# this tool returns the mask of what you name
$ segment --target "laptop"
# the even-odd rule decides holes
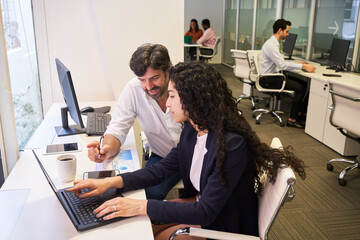
[[[124,197],[117,190],[113,188],[101,195],[84,199],[81,199],[76,196],[74,192],[66,192],[66,188],[57,190],[55,186],[45,169],[34,150],[32,151],[44,175],[55,194],[77,230],[79,232],[91,229],[122,220],[127,218],[123,217],[114,218],[110,220],[103,220],[102,218],[98,218],[91,212],[96,208],[106,201],[112,199],[116,197]]]
[[[192,41],[193,36],[184,36],[184,43],[191,43]]]

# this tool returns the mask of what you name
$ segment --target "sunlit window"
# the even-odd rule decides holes
[[[31,0],[1,0],[1,4],[6,45],[8,58],[11,86],[14,105],[14,109],[19,150],[23,149],[32,134],[40,123],[43,117],[42,111],[37,59],[32,15]]]

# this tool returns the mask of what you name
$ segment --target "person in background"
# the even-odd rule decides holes
[[[172,231],[184,225],[192,225],[203,228],[258,236],[258,205],[257,194],[261,194],[262,186],[260,179],[262,174],[266,173],[270,180],[275,181],[279,167],[291,166],[301,177],[305,179],[304,162],[297,158],[287,148],[281,149],[273,149],[261,142],[256,134],[241,114],[226,82],[212,66],[199,62],[189,63],[179,63],[170,70],[170,81],[168,89],[169,96],[166,105],[169,109],[175,121],[183,124],[184,128],[181,134],[179,143],[165,158],[149,167],[141,169],[131,173],[125,173],[112,178],[79,180],[67,191],[74,191],[79,197],[84,198],[101,194],[110,188],[118,188],[123,192],[155,185],[172,175],[180,171],[184,183],[183,198],[171,201],[147,200],[141,200],[126,198],[116,198],[106,202],[93,211],[98,217],[105,216],[105,220],[122,216],[148,215],[153,221],[165,223],[161,225],[153,225],[155,239],[168,239]],[[82,188],[89,188],[90,192],[79,195]]]
[[[125,141],[129,130],[133,126],[136,116],[146,136],[151,150],[151,155],[147,163],[147,167],[157,162],[167,155],[170,151],[178,143],[181,130],[181,124],[175,122],[166,106],[166,101],[168,97],[169,70],[171,66],[171,63],[168,51],[165,46],[158,44],[145,44],[137,48],[133,54],[130,61],[130,67],[137,77],[134,78],[127,83],[119,98],[116,107],[116,111],[104,135],[103,144],[100,151],[101,155],[99,159],[99,142],[95,141],[87,145],[90,160],[100,163],[116,155]],[[146,189],[146,195],[148,199],[164,199],[173,186],[179,182],[180,178],[179,173],[173,173],[169,178],[157,186],[153,186]]]
[[[290,70],[290,71],[302,69],[308,72],[314,72],[315,68],[314,66],[305,62],[296,63],[289,61],[285,61],[283,57],[280,52],[280,41],[285,40],[289,33],[291,22],[284,19],[277,19],[273,25],[273,35],[266,41],[262,47],[259,57],[260,70],[260,74],[269,73],[275,73],[281,70]],[[307,104],[307,96],[305,96],[307,87],[306,83],[300,80],[287,76],[286,81],[285,90],[293,90],[295,94],[292,100],[291,112],[286,124],[287,126],[299,128],[304,128],[305,124],[301,121],[301,117],[304,121]]]
[[[206,47],[208,47],[213,48],[215,44],[216,40],[216,32],[210,26],[210,22],[208,19],[204,19],[203,21],[202,19],[202,26],[204,30],[204,33],[201,38],[196,41],[196,43],[201,44]]]
[[[203,21],[202,19],[202,26],[204,30],[204,33],[202,37],[196,41],[196,43],[201,44],[206,47],[213,48],[214,48],[216,40],[216,32],[210,26],[210,22],[208,19],[204,19]],[[213,49],[199,48],[200,53],[206,55],[210,55],[213,53]]]
[[[198,23],[196,19],[192,19],[190,23],[190,28],[185,34],[185,36],[192,36],[192,43],[196,43],[197,40],[203,35],[203,31],[200,29],[199,28]],[[196,58],[196,47],[190,47],[189,50],[190,59],[193,60],[197,59]]]
[[[191,19],[190,25],[190,29],[185,33],[185,36],[192,36],[192,43],[196,43],[197,40],[203,35],[203,31],[200,29],[199,28],[198,23],[196,19]]]

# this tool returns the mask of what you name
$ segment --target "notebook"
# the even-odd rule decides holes
[[[191,43],[192,41],[193,36],[184,36],[184,43]]]
[[[34,150],[32,151],[44,175],[55,194],[77,230],[82,231],[95,228],[114,222],[121,220],[126,219],[121,217],[108,220],[104,220],[101,218],[96,218],[92,211],[104,202],[110,199],[117,197],[124,197],[115,189],[109,189],[108,191],[101,195],[94,197],[83,199],[78,198],[73,192],[66,192],[66,188],[57,190],[55,186],[45,169]]]

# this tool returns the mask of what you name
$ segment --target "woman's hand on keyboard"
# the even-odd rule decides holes
[[[147,200],[142,200],[120,197],[118,197],[107,201],[100,206],[96,209],[95,208],[94,213],[98,218],[102,216],[104,220],[108,220],[117,217],[127,217],[139,215],[147,215]]]
[[[100,195],[107,191],[110,188],[123,188],[123,184],[122,177],[118,176],[116,177],[112,177],[100,179],[93,179],[77,180],[74,182],[74,186],[66,190],[69,191],[74,191],[76,195],[80,198],[86,198]],[[86,188],[90,189],[89,190],[89,191],[84,193],[80,193],[81,190]]]

